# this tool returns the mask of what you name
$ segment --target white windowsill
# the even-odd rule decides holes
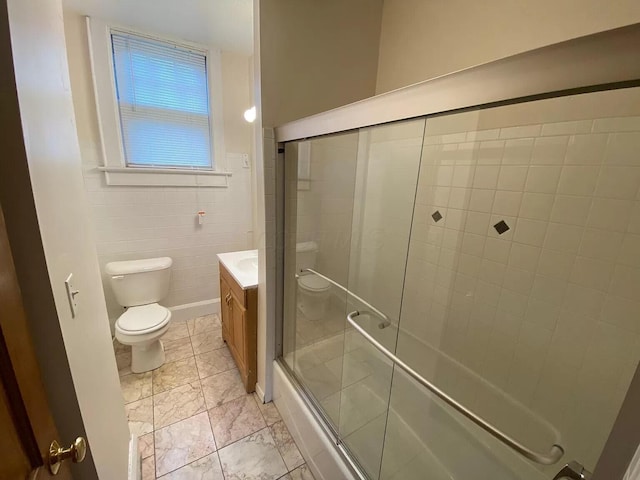
[[[199,169],[159,168],[115,167],[98,167],[99,170],[105,173],[105,177],[107,185],[132,186],[182,186],[186,187],[197,186],[225,188],[228,187],[228,178],[233,174],[229,172]]]

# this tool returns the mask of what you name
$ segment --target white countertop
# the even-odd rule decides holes
[[[244,251],[240,251],[216,254],[219,261],[235,279],[242,289],[247,289],[256,288],[258,284],[258,250],[248,250]]]

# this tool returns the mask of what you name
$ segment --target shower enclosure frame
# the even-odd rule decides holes
[[[361,475],[359,469],[337,437],[313,398],[308,395],[282,359],[282,350],[284,290],[284,220],[285,216],[284,179],[284,146],[286,142],[301,140],[418,117],[430,117],[481,108],[487,108],[571,95],[640,86],[640,23],[586,36],[541,48],[439,77],[282,125],[275,129],[276,158],[274,187],[276,194],[275,250],[267,252],[276,268],[275,301],[275,348],[276,360],[288,375],[292,383],[319,421],[320,425],[356,474]],[[640,368],[637,369],[617,418],[593,475],[594,480],[621,478],[640,441],[640,410],[635,405],[640,404]],[[399,368],[408,371],[402,363],[390,357]]]

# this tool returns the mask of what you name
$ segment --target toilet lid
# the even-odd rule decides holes
[[[311,291],[322,291],[326,290],[330,288],[330,283],[326,280],[316,275],[310,274],[312,275],[304,275],[299,277],[299,283],[301,287]]]
[[[166,308],[156,303],[146,305],[131,307],[117,319],[117,325],[121,330],[129,332],[139,332],[151,329],[155,327],[161,327],[168,322],[170,315],[170,311]]]

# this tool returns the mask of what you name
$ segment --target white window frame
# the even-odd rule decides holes
[[[226,170],[223,117],[221,60],[220,50],[209,47],[167,37],[163,37],[108,23],[92,17],[87,17],[87,24],[92,74],[102,151],[103,163],[99,170],[104,171],[107,185],[191,186],[227,187],[231,173]],[[111,32],[130,34],[176,45],[202,53],[206,58],[209,92],[210,131],[213,169],[127,166],[124,153],[116,90],[111,39]]]

